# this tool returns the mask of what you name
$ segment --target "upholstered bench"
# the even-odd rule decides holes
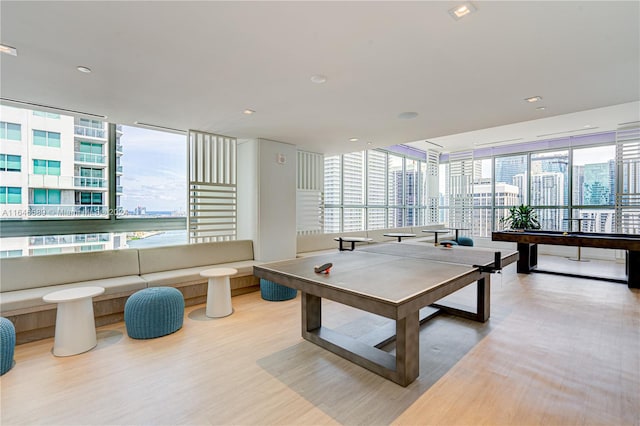
[[[13,367],[13,360],[16,341],[16,335],[13,323],[4,317],[0,317],[0,376],[3,375]]]
[[[180,329],[183,325],[184,309],[184,298],[180,291],[172,287],[154,287],[141,290],[130,296],[125,305],[124,316],[127,333],[133,339],[150,339],[170,334]]]
[[[261,296],[264,300],[273,301],[282,301],[289,300],[295,298],[297,294],[297,290],[264,279],[260,279],[260,286]]]

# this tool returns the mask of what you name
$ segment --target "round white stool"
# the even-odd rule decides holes
[[[213,268],[202,271],[200,275],[208,278],[208,285],[206,311],[206,316],[213,318],[225,317],[232,313],[232,308],[229,276],[237,274],[237,270],[233,268]]]
[[[92,297],[103,294],[106,290],[101,287],[79,287],[52,292],[43,297],[43,302],[58,303],[56,321],[53,354],[57,356],[69,356],[88,351],[97,345],[97,341],[93,308]]]

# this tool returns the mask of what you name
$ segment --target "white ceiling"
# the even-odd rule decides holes
[[[44,1],[0,1],[1,43],[17,47],[19,56],[1,55],[0,89],[2,97],[109,116],[109,121],[128,125],[138,121],[180,129],[195,129],[244,138],[266,138],[299,145],[302,149],[329,154],[424,140],[436,141],[447,152],[479,144],[573,130],[588,125],[607,131],[596,117],[556,116],[618,105],[614,123],[640,120],[640,1],[474,2],[477,12],[455,22],[447,12],[459,2],[326,2]],[[328,76],[325,84],[313,84],[309,78],[316,73]],[[528,122],[509,129],[475,131],[523,122]],[[416,119],[397,118],[401,112],[418,112]],[[523,98],[540,95],[543,101],[530,105]],[[75,70],[79,64],[94,70],[88,75]],[[250,116],[241,113],[247,107],[257,112]]]

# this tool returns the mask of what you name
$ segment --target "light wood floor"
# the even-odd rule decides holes
[[[98,329],[98,347],[82,355],[64,358],[51,356],[52,339],[17,346],[14,368],[0,379],[0,423],[4,426],[25,424],[72,425],[188,424],[263,425],[385,424],[482,425],[640,425],[640,292],[620,284],[539,274],[516,275],[514,264],[492,279],[492,315],[489,323],[481,324],[442,315],[421,328],[421,376],[405,389],[301,339],[299,298],[284,302],[265,302],[257,292],[233,298],[234,314],[224,319],[203,320],[203,305],[187,308],[183,330],[153,341],[128,339],[123,323]],[[355,336],[384,324],[386,320],[330,302],[324,303],[324,324]],[[469,291],[457,297],[467,298]]]

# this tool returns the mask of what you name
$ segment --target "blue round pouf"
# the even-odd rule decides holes
[[[260,279],[260,286],[261,296],[264,300],[273,301],[282,301],[289,300],[295,298],[297,294],[297,290],[263,279]]]
[[[184,311],[184,297],[180,291],[172,287],[151,287],[137,292],[130,296],[125,304],[124,318],[128,336],[135,339],[150,339],[170,334],[180,329],[183,325]]]
[[[0,376],[3,375],[10,370],[13,366],[16,337],[15,328],[12,322],[6,318],[0,316]]]
[[[457,239],[458,244],[461,246],[474,246],[474,242],[471,238],[462,236]]]

